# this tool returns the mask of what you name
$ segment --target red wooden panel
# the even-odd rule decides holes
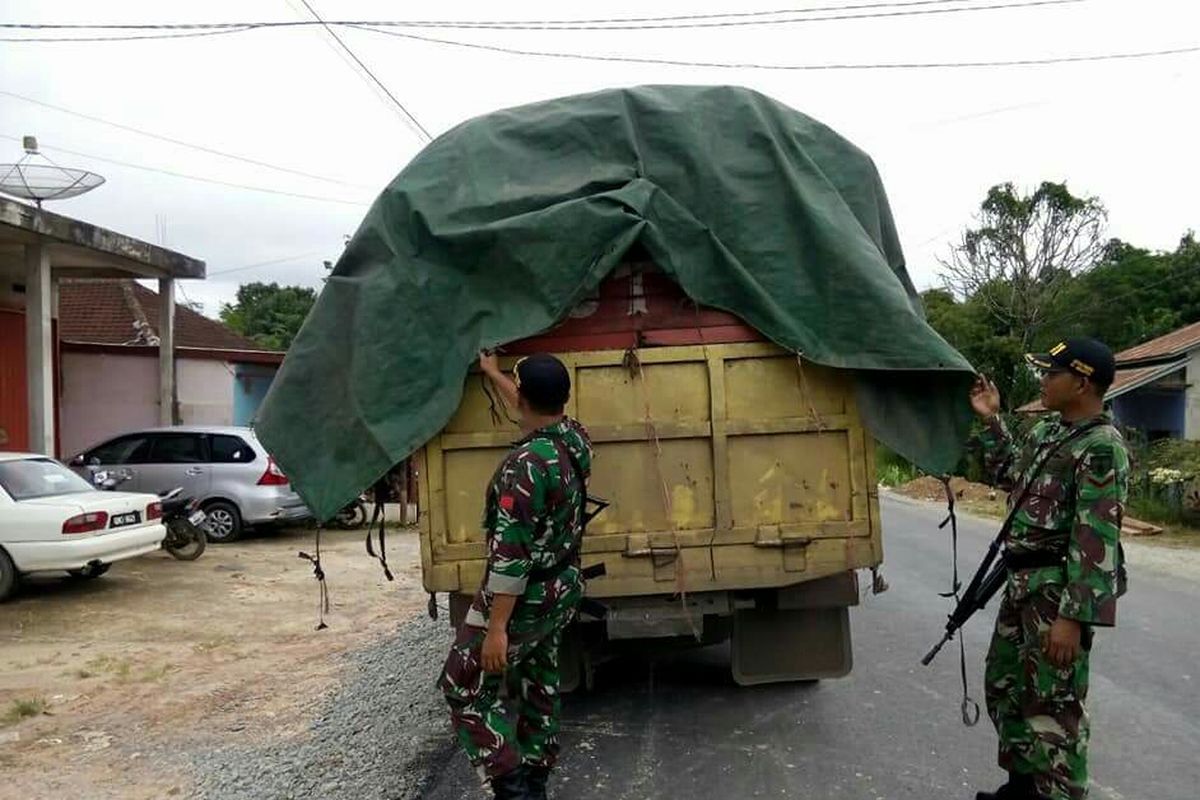
[[[676,346],[681,345],[731,343],[763,341],[764,337],[756,330],[745,324],[735,324],[700,328],[670,329],[647,331],[643,338],[643,346]]]
[[[659,346],[764,341],[764,337],[734,314],[697,305],[673,281],[650,265],[643,265],[641,270],[618,269],[601,283],[597,296],[584,301],[573,314],[550,331],[506,346],[506,352],[521,354],[543,351],[552,352],[585,351]]]
[[[28,450],[28,410],[25,353],[25,315],[21,312],[0,308],[0,426],[7,438],[0,436],[0,450]]]

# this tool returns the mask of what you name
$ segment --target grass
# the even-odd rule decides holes
[[[1002,519],[1008,514],[1005,501],[998,499],[994,501],[984,500],[977,501],[963,500],[957,501],[956,506],[960,511],[978,516],[997,519]]]
[[[169,663],[165,663],[157,667],[148,667],[135,673],[133,662],[127,658],[120,658],[106,655],[102,655],[89,660],[83,669],[78,670],[74,673],[75,677],[82,678],[95,677],[101,674],[108,674],[115,678],[118,683],[146,683],[162,681],[168,674],[175,670],[175,666]]]
[[[25,719],[41,715],[48,710],[49,706],[44,698],[38,697],[36,698],[14,700],[0,717],[0,726],[12,725],[20,722]]]
[[[915,466],[882,444],[877,444],[875,452],[877,480],[884,486],[895,487],[916,479],[921,474]]]
[[[85,666],[92,674],[107,673],[126,681],[132,673],[132,662],[128,659],[102,655],[89,660]]]
[[[206,654],[222,648],[230,646],[234,641],[233,637],[229,636],[220,636],[200,641],[192,645],[192,649],[197,654]]]
[[[158,682],[164,679],[174,669],[172,665],[165,662],[162,666],[155,668],[148,668],[140,674],[139,679],[142,682]]]
[[[1129,515],[1138,519],[1166,526],[1172,526],[1187,527],[1182,510],[1169,502],[1159,497],[1134,494],[1127,503],[1127,511]]]

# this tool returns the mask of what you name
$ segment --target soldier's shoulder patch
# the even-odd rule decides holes
[[[1102,442],[1090,448],[1084,456],[1084,466],[1086,470],[1086,479],[1090,484],[1102,489],[1112,483],[1115,479],[1114,461],[1115,461],[1112,445],[1107,442]]]

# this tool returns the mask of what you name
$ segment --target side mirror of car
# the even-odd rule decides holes
[[[76,467],[80,467],[84,466],[85,462],[85,458],[83,454],[79,454],[73,458],[69,463],[69,466]]]

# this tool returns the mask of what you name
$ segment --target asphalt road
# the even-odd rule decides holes
[[[885,497],[883,501],[886,594],[870,596],[851,613],[856,663],[850,678],[813,684],[739,688],[729,679],[728,650],[718,647],[661,660],[628,660],[600,668],[595,691],[569,696],[565,704],[562,764],[555,774],[550,797],[577,800],[654,800],[782,797],[809,800],[876,800],[973,798],[976,789],[994,787],[1004,776],[995,765],[995,736],[987,719],[970,729],[961,722],[957,647],[947,647],[929,669],[917,663],[940,633],[949,605],[935,594],[949,585],[949,536],[935,527],[943,515],[937,508]],[[1200,665],[1200,576],[1191,583],[1139,567],[1131,555],[1131,590],[1121,603],[1117,629],[1099,633],[1092,658],[1092,797],[1096,800],[1194,800],[1200,796]],[[462,755],[447,747],[432,766],[426,799],[451,800],[483,796]],[[971,622],[965,636],[972,693],[979,699],[983,660],[995,608]],[[996,523],[963,518],[961,548],[963,571],[968,574],[983,552]]]

